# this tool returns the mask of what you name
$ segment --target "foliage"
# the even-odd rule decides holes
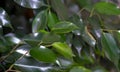
[[[103,0],[16,0],[9,2],[8,0],[8,5],[13,3],[18,10],[18,12],[16,13],[11,13],[12,10],[8,7],[4,7],[4,6],[0,8],[0,70],[1,72],[8,71],[35,72],[109,72],[113,70],[115,72],[120,72],[120,31],[119,20],[120,10],[118,7],[117,3],[109,1]],[[28,15],[30,15],[25,17],[24,11],[26,10],[30,10],[28,14]],[[20,18],[19,20],[19,15],[23,15],[22,20]],[[13,19],[15,15],[18,20],[18,21]],[[27,24],[25,28],[25,23],[30,25],[28,25]],[[19,22],[21,22],[21,25],[19,25]]]

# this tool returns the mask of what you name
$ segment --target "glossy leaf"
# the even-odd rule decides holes
[[[32,31],[33,33],[37,33],[38,32],[46,27],[47,19],[47,10],[42,10],[44,11],[39,12],[33,21],[32,26]]]
[[[103,50],[108,59],[112,61],[112,63],[113,61],[115,65],[118,64],[119,54],[119,49],[115,41],[115,40],[111,34],[107,33],[103,33],[102,39],[101,39]]]
[[[5,34],[5,39],[6,39],[8,43],[9,41],[9,45],[10,43],[13,44],[18,44],[22,41],[17,37],[14,35],[16,34],[10,33],[6,35]]]
[[[43,46],[39,46],[41,47],[31,49],[30,51],[30,55],[34,58],[39,61],[48,62],[55,62],[57,57],[56,56],[53,51]]]
[[[61,20],[67,20],[68,18],[68,13],[67,9],[64,4],[63,4],[61,0],[52,0],[51,4],[52,2],[52,8],[56,11],[58,16],[60,19]],[[61,9],[62,9],[62,10],[61,11]]]
[[[0,25],[7,27],[13,28],[12,27],[10,23],[9,17],[5,10],[2,8],[0,8]]]
[[[44,35],[45,34],[41,32],[41,33],[32,34],[26,35],[23,39],[25,42],[32,46],[36,46],[37,45],[41,42]]]
[[[120,41],[120,31],[117,31],[116,34],[118,41]]]
[[[106,69],[100,66],[96,66],[93,70],[93,72],[108,72]]]
[[[23,55],[27,57],[30,57],[29,50],[30,52],[31,46],[27,45],[22,45],[18,47],[15,52],[16,52]]]
[[[0,35],[3,35],[3,29],[1,24],[0,27]]]
[[[9,55],[10,56],[6,58],[5,61],[7,64],[8,64],[16,62],[16,60],[18,60],[22,55],[22,54],[15,52],[13,52],[13,53]]]
[[[95,37],[96,38],[100,38],[102,34],[101,31],[101,25],[100,27],[101,23],[97,17],[90,17],[89,20],[90,26],[92,31],[91,31]]]
[[[65,21],[61,22],[58,22],[54,27],[53,25],[52,32],[57,33],[68,33],[78,28],[76,25],[70,22],[66,22]]]
[[[29,59],[30,55],[29,56],[28,51],[32,48],[28,45],[22,45],[18,47],[17,48],[17,49],[8,56],[5,60],[6,63],[11,64],[9,63],[14,63],[18,60],[19,60],[20,57],[23,56],[23,55],[28,57]]]
[[[45,6],[44,0],[14,0],[16,3],[24,7],[29,8],[35,9],[39,8],[43,6]]]
[[[96,40],[95,39],[90,32],[89,32],[87,27],[85,27],[85,31],[82,35],[84,41],[85,40],[90,46],[94,47],[96,43]]]
[[[74,49],[75,50],[74,53],[76,56],[74,57],[74,59],[77,63],[79,63],[79,65],[92,64],[94,63],[93,57],[91,56],[91,54],[89,53],[89,46],[86,46],[86,44],[85,44],[84,40],[79,37],[75,36],[72,42],[73,43],[73,48],[76,48]],[[85,45],[85,46],[84,46]],[[84,47],[85,47],[85,48]],[[87,49],[86,49],[87,48]],[[94,53],[93,53],[94,54]]]
[[[92,1],[90,0],[77,0],[77,2],[80,6],[85,8],[90,11],[92,8]]]
[[[58,18],[53,12],[49,11],[48,16],[48,27],[52,28],[55,24],[59,21]]]
[[[52,43],[61,41],[61,39],[60,35],[55,34],[51,33],[47,33],[49,34],[45,34],[42,39],[42,43],[47,44],[52,44]]]
[[[69,71],[72,72],[92,72],[92,71],[84,67],[80,66],[76,67],[74,67]]]
[[[14,68],[17,70],[24,72],[48,72],[48,70],[52,68],[51,64],[49,63],[45,63],[36,61],[36,60],[31,57],[28,57],[24,56],[24,57],[18,60],[14,63]]]
[[[72,42],[73,46],[76,50],[75,54],[77,54],[78,56],[82,55],[80,54],[83,46],[82,47],[81,39],[76,37],[74,37]]]
[[[69,21],[75,24],[78,28],[78,29],[73,31],[74,34],[77,35],[81,35],[84,31],[85,25],[82,18],[79,16],[75,14],[76,15],[74,15],[71,17],[70,17]]]
[[[4,52],[8,51],[8,49],[4,43],[0,40],[0,53],[4,53]]]
[[[102,14],[111,15],[119,15],[120,13],[120,8],[116,7],[118,6],[112,3],[106,2],[99,2],[95,4],[94,7],[96,11]]]
[[[65,67],[71,67],[73,65],[73,61],[71,60],[60,57],[59,59],[58,57],[58,63],[56,63],[60,66]]]
[[[72,52],[71,48],[65,43],[57,42],[56,42],[52,44],[53,48],[60,54],[67,58],[72,58],[74,55]]]

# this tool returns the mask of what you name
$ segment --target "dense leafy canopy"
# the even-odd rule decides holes
[[[120,23],[119,19],[120,19],[119,15],[120,15],[119,1],[117,2],[110,0],[55,0],[12,0],[14,1],[5,0],[3,6],[1,1],[0,3],[0,72],[18,72],[16,71],[25,72],[112,72],[110,71],[116,72],[120,72]],[[14,9],[15,11],[12,10]]]

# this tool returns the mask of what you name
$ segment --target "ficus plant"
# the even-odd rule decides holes
[[[4,2],[8,2],[5,6],[1,6],[0,9],[0,72],[113,72],[120,72],[120,31],[119,20],[120,10],[119,5],[118,7],[119,2],[116,2],[107,0],[15,0],[11,1],[7,0]],[[12,8],[16,8],[16,13],[14,11],[15,9],[10,9]],[[7,6],[11,4],[11,8],[9,7]]]

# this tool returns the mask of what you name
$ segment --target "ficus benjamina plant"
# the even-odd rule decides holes
[[[1,0],[0,3],[0,72],[120,72],[120,20],[120,16],[119,0],[111,1],[113,0],[5,0]]]

